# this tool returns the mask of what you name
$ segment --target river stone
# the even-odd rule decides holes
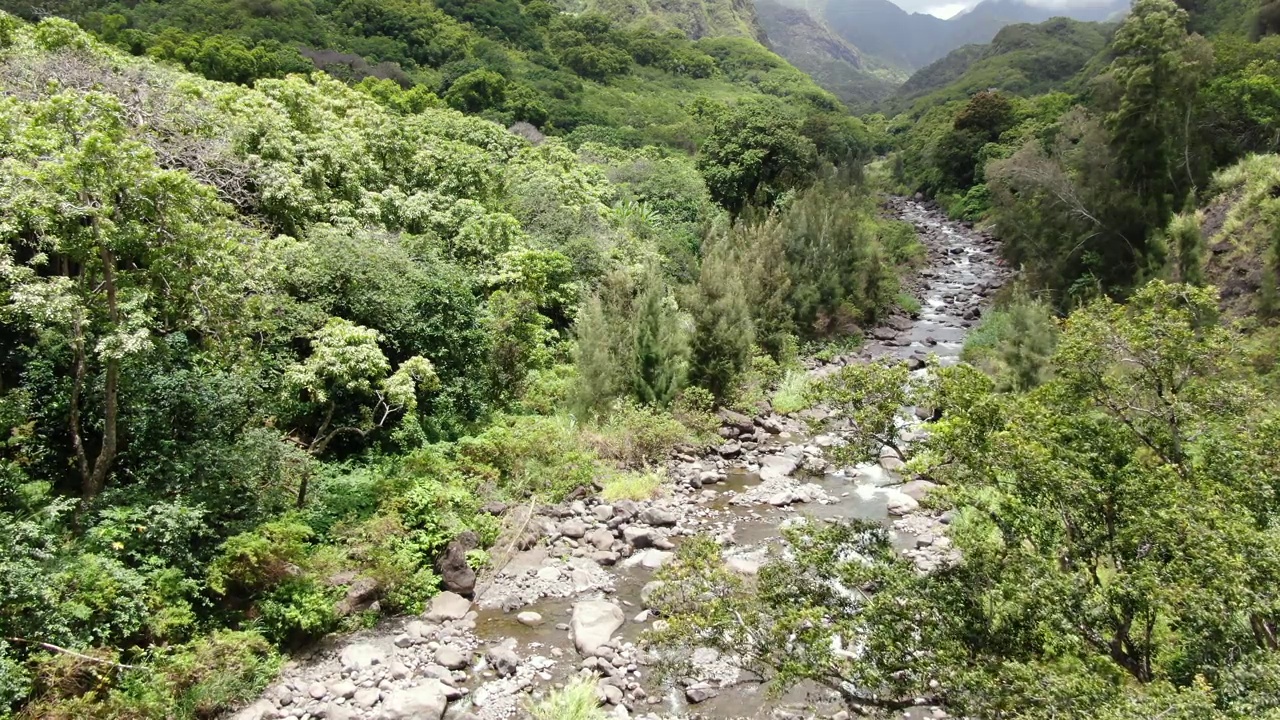
[[[340,705],[335,703],[331,703],[322,708],[323,717],[327,720],[352,720],[357,716],[356,711],[345,705]]]
[[[381,720],[441,720],[447,707],[448,703],[443,684],[438,681],[428,680],[417,686],[392,692],[383,700]]]
[[[531,627],[537,626],[543,624],[543,618],[539,613],[531,611],[527,611],[517,614],[517,621],[523,625]]]
[[[673,556],[673,552],[664,551],[655,549],[651,549],[644,552],[639,560],[639,564],[646,569],[655,570],[661,567],[669,561]]]
[[[574,518],[566,521],[559,526],[559,533],[564,536],[571,539],[581,539],[586,535],[587,529],[585,524],[582,520]]]
[[[600,522],[606,522],[613,517],[614,509],[612,505],[602,504],[593,507],[591,511],[594,517]]]
[[[738,457],[742,451],[741,443],[734,441],[730,441],[720,446],[717,451],[720,456],[727,458],[733,458]]]
[[[346,646],[340,653],[340,662],[343,668],[349,671],[359,671],[386,662],[386,652],[379,646],[369,643],[358,643]]]
[[[758,574],[761,564],[759,560],[741,556],[736,556],[726,559],[725,563],[727,568],[732,571],[747,576],[754,576]]]
[[[619,561],[620,557],[619,553],[610,551],[598,551],[590,554],[589,558],[601,566],[610,566],[615,564]]]
[[[610,550],[615,539],[613,533],[606,529],[600,528],[586,535],[586,541],[599,550],[604,551]]]
[[[648,528],[642,528],[630,526],[623,529],[623,536],[626,542],[635,548],[640,549],[650,547],[654,545],[654,531]]]
[[[904,494],[890,498],[886,504],[887,513],[894,516],[903,516],[919,508],[919,503],[913,498]]]
[[[719,691],[705,683],[699,683],[685,687],[685,695],[687,700],[692,704],[698,704],[719,695]]]
[[[656,527],[667,527],[677,525],[677,518],[674,512],[664,508],[654,507],[646,507],[640,514],[639,518],[640,522]]]
[[[624,623],[624,616],[620,608],[614,603],[602,600],[587,600],[576,603],[573,608],[570,624],[570,631],[576,647],[583,656],[593,656],[601,646],[607,643],[612,636]]]
[[[429,610],[423,615],[427,621],[439,623],[448,620],[459,620],[466,616],[471,606],[471,601],[451,591],[446,591],[438,594],[433,598]]]
[[[622,690],[614,685],[606,684],[601,684],[597,686],[599,698],[605,702],[612,705],[620,705],[624,699],[624,694]]]
[[[328,691],[324,684],[319,682],[314,682],[308,688],[308,695],[312,698],[318,700],[323,698],[327,695]]]
[[[759,474],[762,482],[781,479],[790,476],[797,468],[799,463],[796,458],[783,455],[771,455],[761,459]]]
[[[349,680],[344,679],[337,682],[332,685],[329,692],[333,697],[351,698],[356,692],[357,688],[355,684]]]
[[[468,664],[468,660],[464,654],[456,648],[450,645],[441,645],[436,651],[434,657],[436,663],[450,670],[459,670],[465,668]]]
[[[509,677],[515,674],[519,666],[520,659],[515,651],[516,639],[509,638],[489,649],[486,655],[486,661],[499,677]]]
[[[744,433],[751,433],[754,429],[754,423],[750,418],[740,413],[727,409],[722,409],[719,414],[722,424],[736,429]]]
[[[361,688],[354,693],[353,701],[356,706],[367,709],[372,707],[378,702],[381,697],[381,691],[377,688]]]
[[[277,717],[277,711],[273,704],[268,700],[264,698],[257,701],[227,718],[227,720],[264,720]]]

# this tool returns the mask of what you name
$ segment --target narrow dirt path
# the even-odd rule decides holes
[[[839,440],[833,434],[808,437],[806,420],[768,413],[753,417],[723,412],[722,446],[702,457],[679,455],[671,460],[672,493],[652,501],[605,504],[594,498],[547,508],[522,521],[541,542],[529,549],[516,552],[471,601],[445,592],[423,617],[390,619],[370,630],[328,640],[292,662],[259,701],[234,716],[234,720],[285,718],[339,720],[502,719],[514,717],[530,692],[537,694],[584,668],[601,675],[600,694],[616,717],[783,718],[831,718],[839,709],[821,694],[804,687],[777,701],[765,702],[761,686],[740,675],[731,661],[706,648],[694,654],[695,677],[662,686],[650,677],[650,659],[635,641],[654,620],[645,606],[645,587],[682,537],[708,532],[724,544],[730,568],[753,575],[779,537],[779,528],[806,515],[818,519],[857,517],[883,521],[892,529],[897,545],[925,571],[951,558],[944,519],[916,511],[928,483],[902,481],[895,457],[882,458],[881,464],[840,469],[824,459],[824,449]],[[916,201],[890,197],[885,214],[913,223],[928,251],[925,267],[907,283],[923,305],[916,317],[898,316],[873,331],[860,352],[811,369],[818,375],[846,363],[891,355],[919,366],[932,353],[945,363],[957,362],[964,337],[1009,274],[998,262],[995,241]]]

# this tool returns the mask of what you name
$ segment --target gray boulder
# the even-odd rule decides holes
[[[435,680],[427,680],[417,686],[392,692],[382,702],[381,720],[441,720],[449,702],[443,684]]]
[[[583,656],[593,656],[601,645],[607,644],[611,637],[623,624],[625,619],[622,610],[614,603],[602,600],[579,601],[574,605],[570,625],[570,631],[576,647]]]

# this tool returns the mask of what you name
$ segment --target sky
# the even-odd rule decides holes
[[[948,18],[977,4],[980,0],[891,0],[897,5],[910,12],[918,12],[930,14],[943,18]],[[1087,6],[1100,4],[1099,0],[1028,0],[1031,4],[1054,7]]]

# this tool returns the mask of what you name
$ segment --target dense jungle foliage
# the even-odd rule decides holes
[[[660,466],[674,448],[711,442],[717,407],[795,411],[820,402],[853,419],[845,460],[879,453],[912,405],[936,411],[908,469],[943,486],[930,502],[954,512],[952,539],[965,562],[923,577],[897,555],[879,526],[802,525],[756,584],[725,571],[713,542],[688,541],[667,573],[665,642],[711,644],[742,653],[779,686],[810,679],[835,688],[852,708],[899,711],[922,700],[971,717],[1278,718],[1276,389],[1280,389],[1280,3],[1144,0],[1115,28],[1058,23],[1010,29],[996,45],[931,69],[907,113],[855,119],[807,77],[742,33],[698,39],[544,2],[211,0],[0,2],[0,76],[0,713],[25,718],[214,718],[256,696],[292,649],[389,614],[418,612],[441,587],[444,547],[468,530],[478,542],[465,561],[482,571],[508,529],[490,503],[558,502],[584,492],[640,498],[665,482]],[[816,384],[799,369],[800,355],[852,341],[891,312],[920,310],[899,282],[924,256],[912,226],[878,218],[874,183],[927,196],[995,233],[1022,278],[970,334],[962,365],[911,375],[902,364],[852,365]],[[373,605],[342,602],[357,579]]]
[[[709,538],[683,546],[676,562],[663,568],[662,609],[670,623],[659,639],[675,650],[705,645],[741,655],[778,690],[809,681],[833,690],[854,710],[889,713],[927,704],[967,718],[1229,719],[1280,718],[1276,556],[1280,556],[1276,396],[1280,263],[1280,48],[1267,4],[1138,0],[1105,49],[1077,75],[1036,96],[1023,86],[966,93],[963,76],[897,119],[869,118],[894,133],[894,153],[879,168],[903,189],[935,197],[954,215],[979,222],[1003,241],[1004,257],[1023,273],[967,338],[961,364],[916,374],[890,361],[849,365],[806,389],[801,405],[823,404],[851,426],[843,461],[875,461],[885,447],[900,447],[909,475],[938,484],[925,509],[945,515],[957,563],[922,574],[878,522],[808,523],[788,529],[789,553],[777,553],[754,580],[731,571]],[[908,447],[899,434],[914,407],[931,417]]]
[[[154,48],[229,41],[167,32],[111,36],[147,58],[122,50],[57,17],[30,24],[0,13],[0,437],[0,707],[30,718],[213,717],[254,696],[273,675],[282,651],[388,613],[418,612],[442,584],[437,563],[446,544],[468,529],[480,542],[467,561],[482,569],[503,519],[480,511],[487,502],[555,501],[596,486],[624,496],[662,483],[653,469],[678,444],[704,439],[715,404],[754,407],[805,344],[871,325],[899,302],[898,276],[921,252],[909,227],[880,220],[856,164],[870,152],[861,122],[835,112],[807,81],[796,85],[816,102],[785,103],[722,78],[739,70],[788,97],[775,75],[803,78],[758,46],[649,39],[708,59],[711,97],[650,94],[656,76],[678,85],[680,75],[640,65],[632,88],[575,78],[572,104],[620,91],[680,114],[700,148],[690,155],[654,125],[576,125],[567,139],[493,123],[539,119],[510,109],[522,91],[470,53],[538,51],[544,32],[593,32],[638,53],[641,36],[621,37],[594,19],[547,15],[536,25],[507,26],[502,15],[454,18],[471,5],[442,3],[422,16],[465,33],[453,71],[414,64],[426,85],[327,73],[276,75],[312,67],[295,63],[230,78],[210,69],[227,58],[215,52],[182,59]],[[292,24],[237,3],[253,42],[243,52],[294,52],[289,33],[325,33],[325,22]],[[371,610],[339,603],[355,579],[373,584]],[[131,6],[134,19],[161,12],[212,17],[170,3]]]
[[[50,14],[74,20],[95,36],[134,55],[175,63],[210,79],[242,84],[320,69],[344,81],[365,82],[370,91],[411,108],[444,105],[505,124],[527,122],[550,134],[567,135],[575,148],[589,140],[624,146],[665,145],[692,152],[710,131],[706,108],[754,96],[803,120],[807,135],[825,153],[846,152],[850,136],[864,143],[860,124],[846,114],[839,100],[747,35],[690,39],[680,31],[613,22],[606,14],[562,14],[555,2],[508,0],[350,0],[315,2],[300,0],[149,0],[142,2],[0,0],[0,9],[31,20]]]

